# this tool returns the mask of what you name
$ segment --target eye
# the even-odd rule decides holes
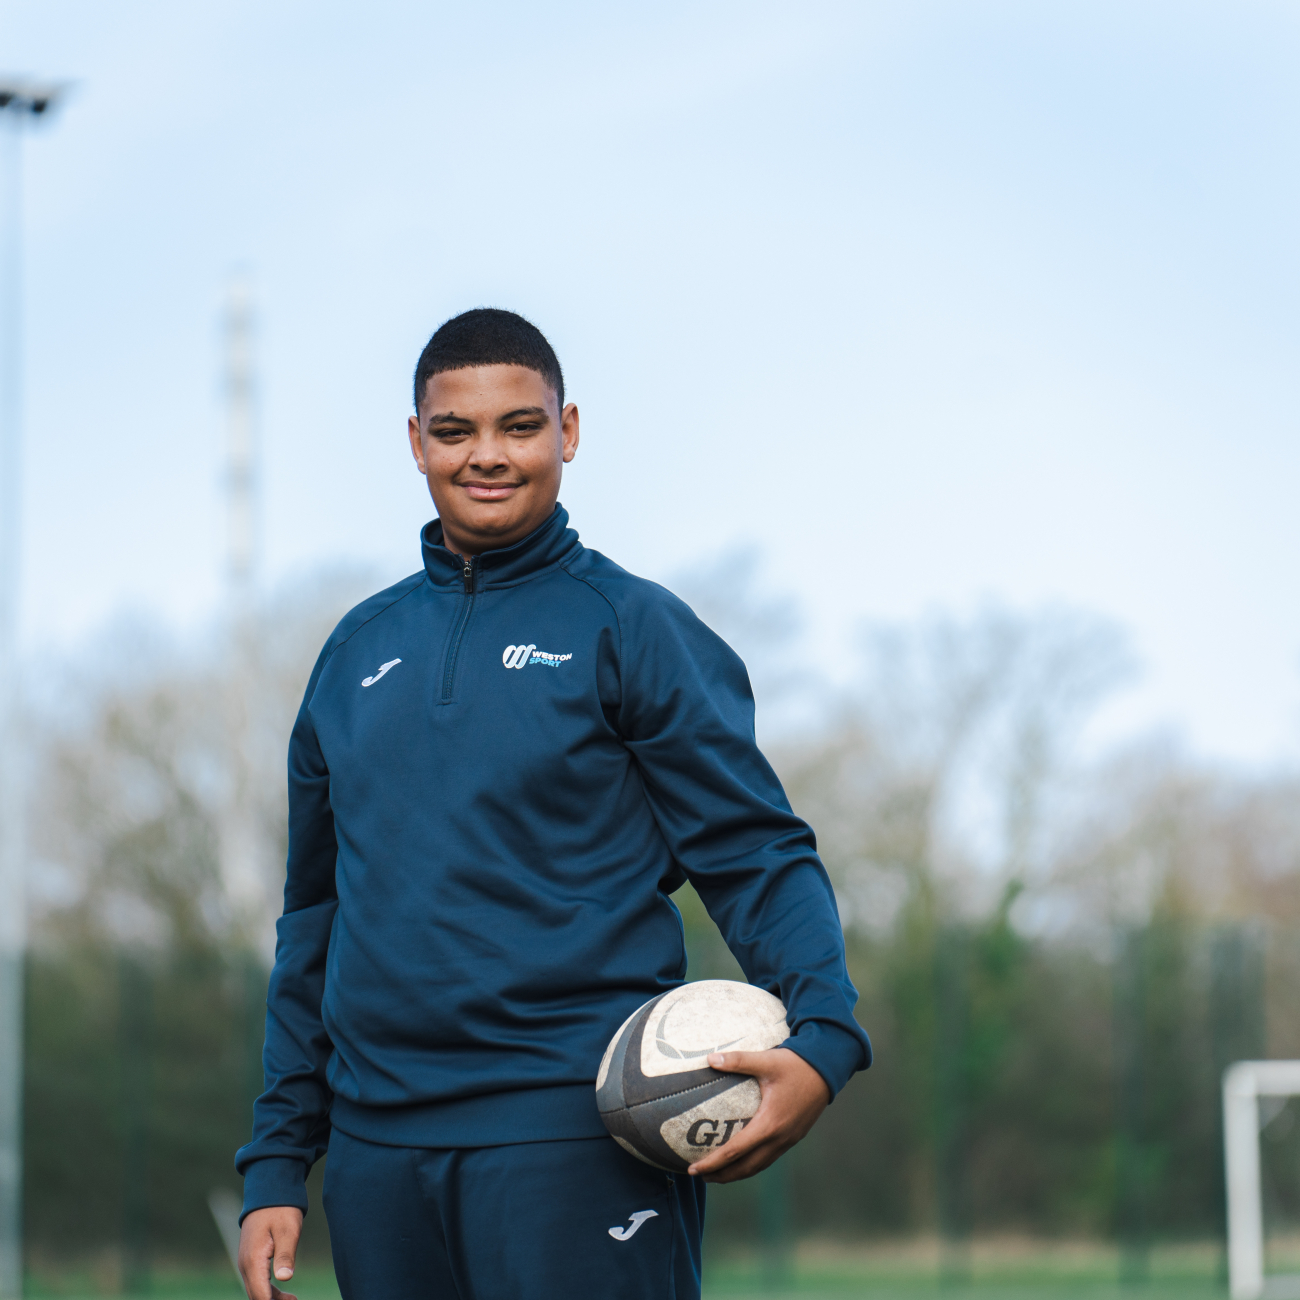
[[[517,432],[528,433],[534,432],[541,427],[540,421],[531,421],[529,422],[519,422],[508,426],[507,432],[513,433]]]

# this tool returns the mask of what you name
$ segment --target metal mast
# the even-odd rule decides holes
[[[257,460],[253,350],[254,317],[251,290],[246,277],[236,275],[229,287],[224,320],[227,442],[226,491],[227,537],[227,645],[226,728],[230,781],[222,834],[222,872],[226,891],[238,922],[259,931],[265,902],[264,876],[259,851],[251,758],[257,674],[254,617],[258,543],[257,526]]]
[[[26,936],[25,897],[25,756],[21,734],[18,647],[18,625],[21,536],[21,131],[27,119],[45,114],[59,96],[60,89],[0,77],[0,1298],[20,1297],[22,1292],[22,1177],[23,983]]]

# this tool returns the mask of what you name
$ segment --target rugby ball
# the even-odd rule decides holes
[[[720,1051],[760,1051],[778,1046],[790,1036],[782,1001],[757,987],[732,981],[708,980],[682,985],[644,1004],[617,1030],[601,1061],[596,1086],[598,1110],[608,1131],[630,1154],[658,1168],[679,1173],[708,1152],[724,1145],[750,1122],[761,1102],[760,1085],[752,1077],[714,1070],[705,1063],[709,1054]]]

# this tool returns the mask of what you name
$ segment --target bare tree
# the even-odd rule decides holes
[[[781,767],[796,803],[818,830],[850,924],[888,929],[905,898],[930,915],[938,905],[970,909],[1049,875],[1054,799],[1073,762],[1073,744],[1090,711],[1123,674],[1127,663],[1122,637],[1101,621],[1060,609],[1022,616],[988,608],[966,621],[936,615],[915,626],[869,628],[861,684],[844,699],[833,734],[782,755]]]
[[[224,715],[225,663],[201,650],[186,655],[160,637],[122,635],[100,641],[95,673],[74,688],[75,674],[69,671],[63,707],[46,716],[33,822],[36,868],[37,936],[50,943],[68,932],[95,933],[113,941],[159,947],[200,944],[252,945],[268,955],[286,851],[286,741],[315,657],[333,625],[347,608],[376,584],[366,574],[333,573],[283,590],[256,613],[258,705],[248,736],[258,854],[267,876],[262,913],[254,915],[228,892],[220,870],[220,830],[231,776]],[[80,706],[67,706],[68,693],[81,696]]]

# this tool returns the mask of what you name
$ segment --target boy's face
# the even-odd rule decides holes
[[[518,365],[491,365],[439,373],[428,379],[417,415],[407,421],[411,448],[419,471],[425,475],[449,549],[466,556],[512,545],[548,519],[558,498],[563,465],[573,459],[579,442],[578,408],[570,402],[561,413],[555,393],[539,373]]]

